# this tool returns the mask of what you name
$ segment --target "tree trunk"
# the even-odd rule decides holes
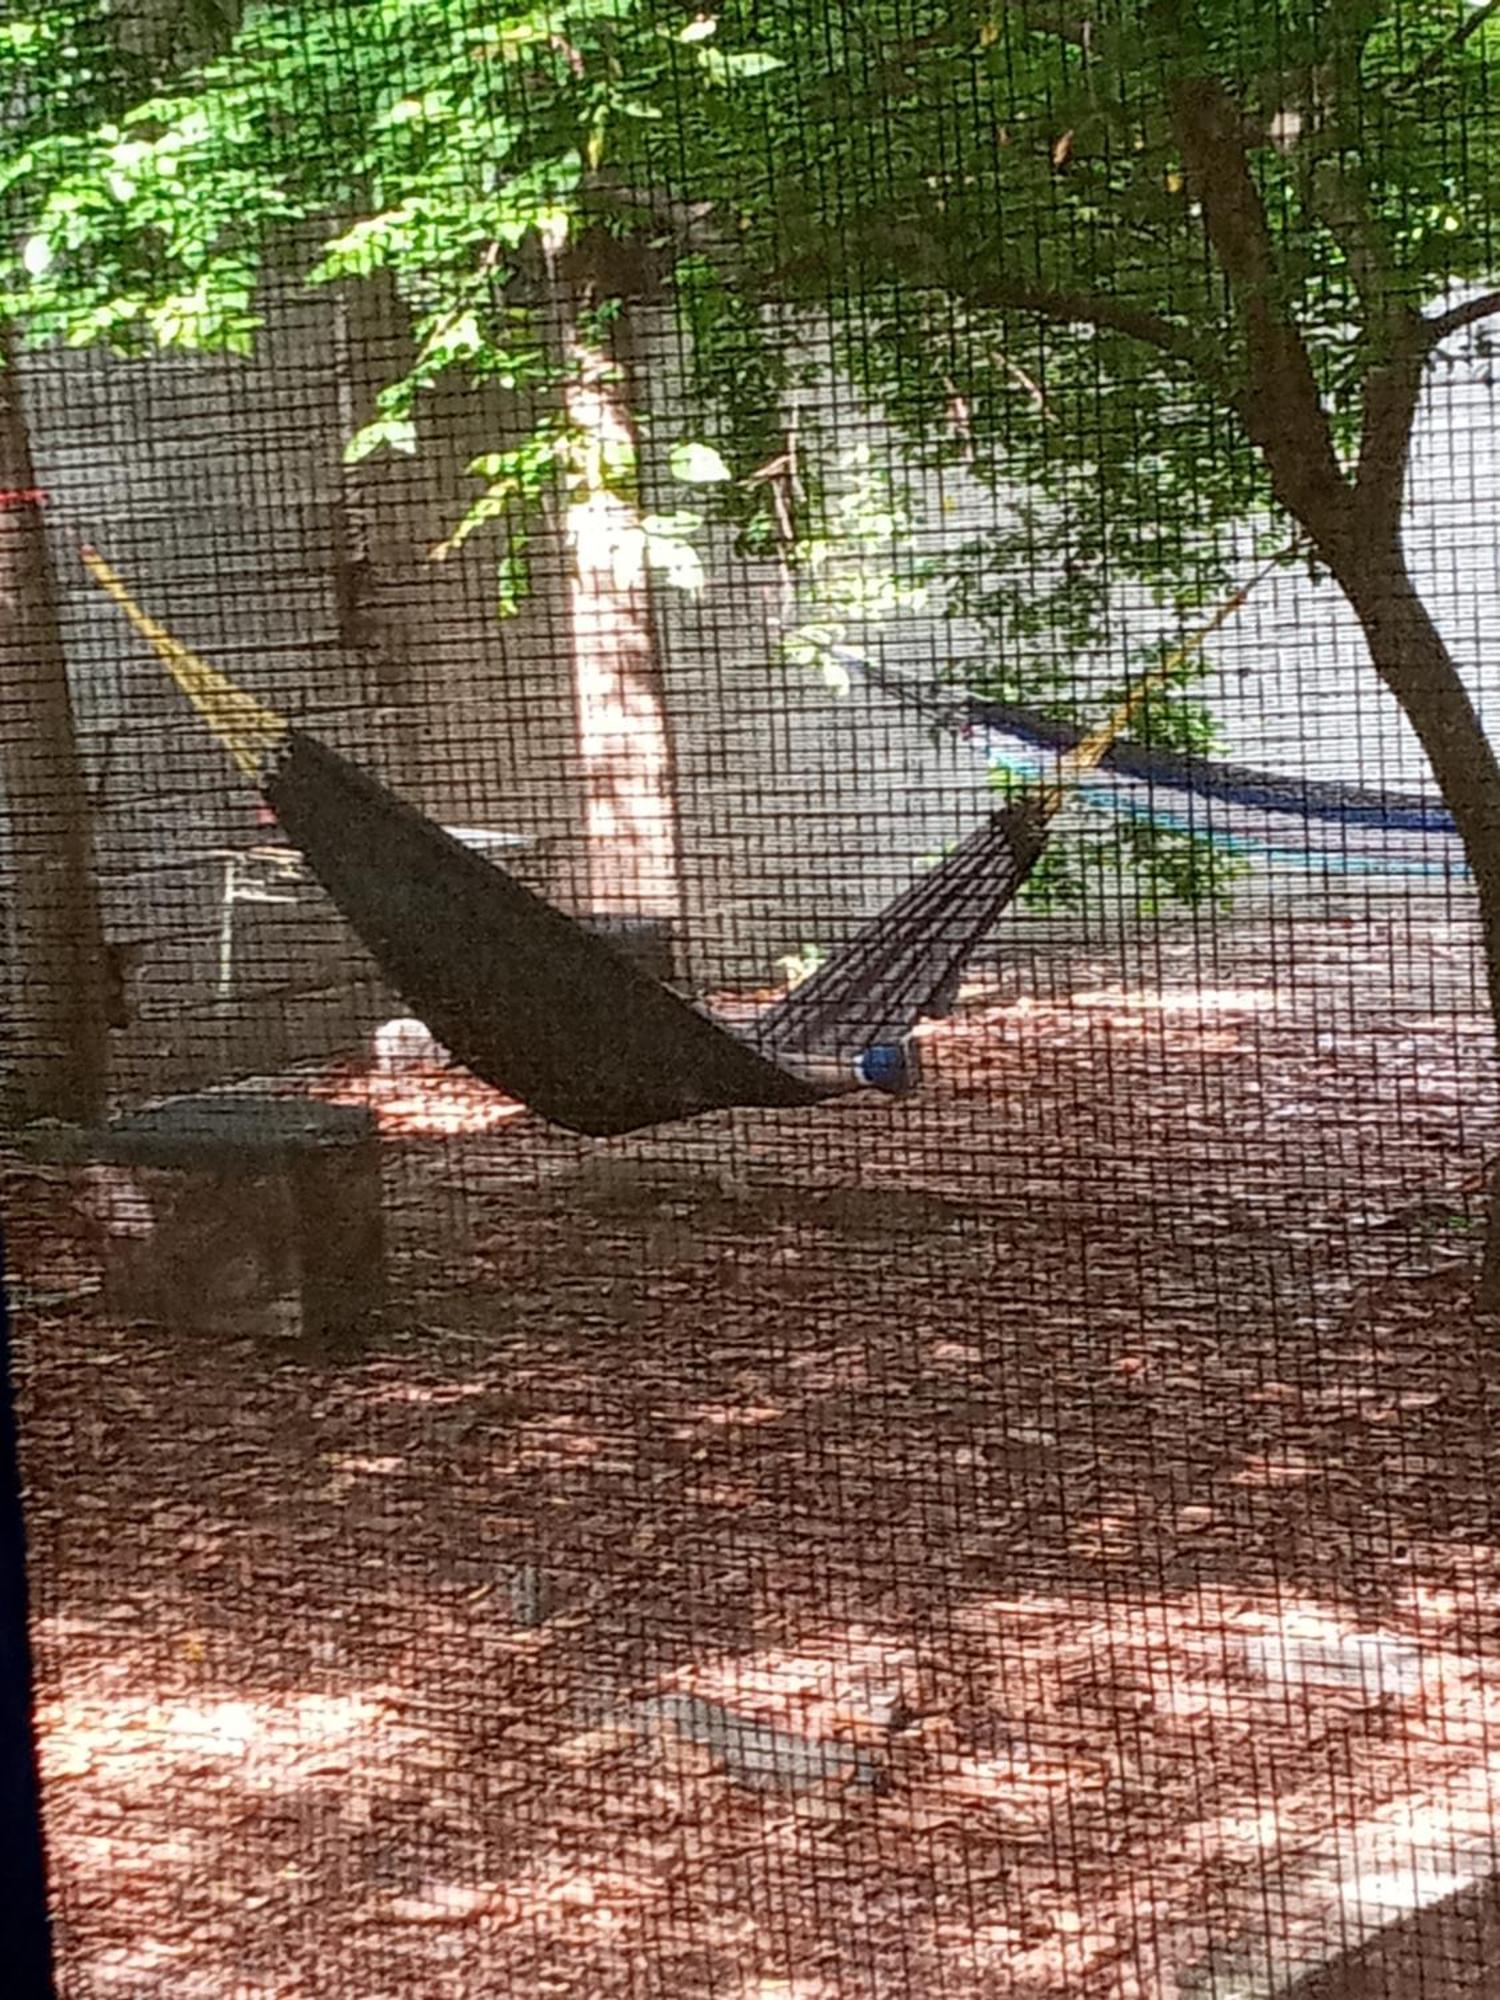
[[[580,748],[586,797],[587,905],[594,915],[677,919],[681,896],[675,760],[650,579],[643,560],[622,569],[617,553],[638,530],[642,509],[630,479],[605,479],[570,508],[573,561],[571,620]],[[602,463],[638,462],[639,441],[631,392],[642,371],[633,332],[637,309],[660,296],[660,275],[651,256],[595,232],[576,239],[558,271],[566,380],[563,394],[566,414]],[[579,305],[617,299],[624,308],[612,324],[608,352],[579,334]]]
[[[1496,1033],[1500,1036],[1500,764],[1446,644],[1413,585],[1398,544],[1359,547],[1353,538],[1337,551],[1324,546],[1335,575],[1360,620],[1377,673],[1399,703],[1421,743],[1462,840],[1478,892],[1488,994]],[[1497,1162],[1490,1197],[1490,1212],[1478,1296],[1481,1310],[1500,1314],[1500,1166]]]
[[[92,863],[92,809],[78,752],[50,558],[44,535],[11,335],[0,327],[0,811],[4,815],[7,847],[9,1080],[6,1108],[21,1118],[54,1117],[87,1123],[103,1110],[108,1049],[106,961]]]
[[[580,746],[587,797],[588,906],[591,914],[674,919],[680,908],[674,757],[648,577],[642,562],[638,575],[620,575],[615,551],[637,527],[639,510],[617,492],[602,488],[570,509],[574,562],[570,596]],[[607,356],[579,347],[576,378],[565,390],[570,420],[605,448],[636,447],[636,437],[622,368]]]

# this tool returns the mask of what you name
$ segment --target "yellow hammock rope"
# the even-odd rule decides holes
[[[242,771],[254,781],[260,777],[266,757],[284,740],[291,726],[287,718],[258,702],[168,633],[139,606],[113,568],[89,545],[81,549],[82,560],[91,574],[160,657],[177,684]]]
[[[1300,536],[1267,560],[1258,571],[1214,612],[1207,622],[1175,648],[1158,667],[1150,671],[1101,723],[1059,759],[1055,779],[1040,796],[1039,804],[1044,820],[1052,819],[1066,801],[1068,787],[1097,767],[1152,693],[1169,682],[1191,656],[1241,609],[1251,594],[1280,563],[1300,546]]]
[[[90,573],[164,662],[170,674],[239,767],[251,780],[259,780],[266,757],[282,743],[292,726],[286,717],[259,703],[170,634],[141,608],[116,572],[92,546],[83,545],[80,556]],[[1051,820],[1066,802],[1069,787],[1100,763],[1151,693],[1168,682],[1209,637],[1238,612],[1261,581],[1300,544],[1295,541],[1266,562],[1250,580],[1235,591],[1202,626],[1149,672],[1113,712],[1059,759],[1055,778],[1039,796],[1038,804],[1043,820]]]

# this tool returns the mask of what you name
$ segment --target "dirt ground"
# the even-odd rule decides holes
[[[385,1154],[393,1306],[359,1351],[328,1353],[109,1320],[97,1306],[95,1254],[67,1177],[12,1162],[4,1180],[17,1311],[51,1861],[67,2000],[420,2000],[443,1995],[596,2000],[1188,2000],[1210,1954],[1231,1954],[1336,1835],[1437,1816],[1454,1842],[1487,1826],[1500,1693],[1500,1336],[1468,1307],[1480,1166],[1498,1143],[1493,1080],[1468,931],[1442,920],[1367,918],[1018,957],[930,1039],[924,1095],[792,1115],[749,1114],[600,1146],[499,1114],[439,1139],[394,1116]],[[463,1114],[464,1092],[417,1076],[407,1104]]]

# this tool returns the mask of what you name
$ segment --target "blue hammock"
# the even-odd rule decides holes
[[[1207,838],[1221,848],[1273,866],[1355,875],[1411,875],[1439,879],[1461,878],[1468,866],[1452,815],[1438,798],[1292,776],[1125,739],[1114,742],[1094,769],[1074,777],[1072,800],[1090,811]],[[991,767],[1027,785],[1047,782],[1059,759],[1082,740],[1082,731],[1032,708],[924,688],[867,660],[857,670],[903,706],[979,746]]]

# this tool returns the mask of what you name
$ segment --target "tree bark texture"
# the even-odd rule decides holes
[[[607,482],[570,507],[573,562],[571,624],[580,747],[586,792],[587,902],[591,914],[675,920],[681,913],[681,891],[675,755],[649,575],[643,562],[621,572],[616,552],[639,528],[639,502]],[[633,342],[633,307],[654,295],[658,283],[650,260],[598,233],[575,242],[558,275],[566,330],[564,406],[570,420],[603,456],[640,453],[631,389],[640,364]],[[588,343],[577,332],[578,308],[601,298],[620,298],[625,307],[611,329],[609,350]]]
[[[1360,621],[1376,672],[1400,705],[1424,749],[1445,802],[1457,826],[1475,880],[1479,901],[1488,997],[1497,1032],[1500,1036],[1500,764],[1449,650],[1412,583],[1398,544],[1382,550],[1378,544],[1363,554],[1345,553],[1334,574]],[[1500,1161],[1496,1161],[1490,1191],[1490,1214],[1479,1281],[1478,1304],[1483,1311],[1500,1315]]]
[[[78,749],[51,564],[44,532],[11,335],[0,329],[0,813],[3,817],[6,905],[0,933],[6,952],[7,1023],[6,1104],[18,1119],[49,1117],[88,1122],[100,1115],[105,1097],[108,1049],[106,960],[93,867],[92,808]]]

